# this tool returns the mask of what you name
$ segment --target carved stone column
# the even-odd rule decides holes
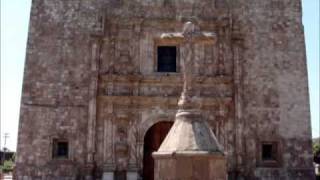
[[[221,27],[220,31],[219,32],[218,49],[218,57],[216,67],[217,65],[217,75],[221,76],[225,75],[225,44],[223,42],[223,35],[224,37],[223,28],[225,27]]]
[[[135,114],[132,114],[130,120],[128,136],[129,146],[130,146],[129,151],[129,162],[127,170],[127,180],[137,180],[139,176],[138,171],[139,170],[138,165],[138,161],[140,160],[139,155],[140,157],[139,150],[139,146],[138,142],[139,140],[138,121],[139,115]]]
[[[114,175],[115,167],[113,151],[114,147],[113,145],[114,143],[114,127],[113,120],[114,122],[113,107],[113,102],[109,102],[106,109],[107,109],[107,112],[104,113],[106,113],[108,118],[105,121],[104,126],[104,164],[105,162],[103,169],[103,180],[112,180],[114,179]]]
[[[88,116],[88,125],[87,146],[87,153],[88,151],[87,157],[86,174],[86,179],[90,179],[94,178],[92,176],[94,165],[95,142],[96,117],[96,102],[98,87],[98,76],[99,70],[100,48],[100,41],[98,38],[94,38],[92,42],[92,52],[91,71],[91,75],[89,89],[89,95]]]
[[[242,57],[241,52],[243,52],[243,39],[242,35],[239,31],[239,29],[235,26],[232,37],[233,46],[232,48],[233,52],[234,72],[234,97],[235,105],[234,110],[235,108],[234,132],[234,136],[235,142],[234,146],[235,150],[235,157],[234,157],[236,168],[237,173],[243,171],[239,168],[242,167],[244,162],[243,163],[242,155],[239,153],[244,151],[242,148],[244,143],[242,139],[243,138],[242,133],[243,128],[242,115],[242,96],[243,92],[242,83]]]

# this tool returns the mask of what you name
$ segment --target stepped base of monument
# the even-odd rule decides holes
[[[139,179],[139,175],[137,171],[127,171],[125,177],[126,175],[126,180],[137,180]],[[102,180],[112,180],[116,179],[115,177],[115,173],[110,171],[108,172],[104,172],[102,176]]]
[[[225,155],[223,149],[219,144],[214,134],[207,123],[203,118],[201,111],[192,109],[182,109],[177,112],[174,124],[157,152],[152,153],[155,161],[155,166],[154,173],[155,180],[227,180],[227,171]]]
[[[214,134],[210,128],[207,122],[203,118],[201,111],[192,109],[187,110],[179,110],[176,115],[174,124],[173,125],[157,152],[157,153],[188,152],[193,152],[198,153],[207,152],[224,155],[223,149],[218,142]]]
[[[227,173],[226,160],[224,155],[220,153],[200,151],[188,151],[186,152],[167,152],[156,152],[152,154],[155,160],[155,180],[208,180],[227,180]]]

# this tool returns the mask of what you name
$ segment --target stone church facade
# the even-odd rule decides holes
[[[202,113],[226,152],[228,179],[276,179],[297,180],[314,179],[311,145],[311,133],[306,58],[302,20],[302,12],[300,0],[153,0],[33,0],[31,14],[21,105],[16,172],[16,178],[25,180],[36,179],[152,179],[153,161],[150,153],[158,148],[170,127],[177,109],[177,102],[182,89],[181,64],[180,54],[186,50],[175,42],[161,39],[161,33],[181,31],[184,21],[193,21],[204,31],[216,32],[217,42],[213,45],[196,45],[194,49],[197,80],[196,85],[196,92],[203,100],[200,104]]]

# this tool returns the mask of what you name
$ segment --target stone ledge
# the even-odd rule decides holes
[[[155,152],[151,155],[155,158],[164,158],[181,157],[189,157],[202,158],[204,157],[209,158],[211,157],[224,159],[224,157],[223,153],[219,152],[201,151],[178,151],[174,152]]]
[[[114,74],[110,75],[100,75],[101,81],[117,83],[155,83],[168,84],[174,86],[176,86],[176,84],[172,84],[173,82],[178,83],[178,82],[182,84],[182,80],[181,73],[157,73],[155,72],[154,74],[140,75],[118,75]],[[213,77],[207,76],[199,76],[196,78],[196,82],[200,84],[221,83],[233,83],[233,79],[232,76],[211,76]]]
[[[155,105],[155,102],[158,102],[158,104],[168,104],[177,105],[178,99],[180,98],[176,97],[163,97],[155,96],[157,97],[137,96],[100,96],[96,99],[98,99],[98,101],[106,101],[115,103],[117,102],[121,104],[122,105],[151,105],[151,104]],[[213,106],[219,104],[227,104],[231,102],[232,101],[232,97],[225,97],[215,98],[205,97],[203,98],[202,99],[202,106]]]

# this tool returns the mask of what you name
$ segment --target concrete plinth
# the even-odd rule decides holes
[[[128,180],[138,180],[139,176],[137,171],[127,171],[127,177],[126,175],[127,179]]]
[[[205,152],[184,152],[182,153],[169,154],[161,153],[156,153],[152,156],[155,158],[155,180],[215,180],[227,180],[227,174],[226,161],[224,156],[220,154],[217,154]]]
[[[114,172],[104,172],[103,175],[102,180],[114,180]]]

